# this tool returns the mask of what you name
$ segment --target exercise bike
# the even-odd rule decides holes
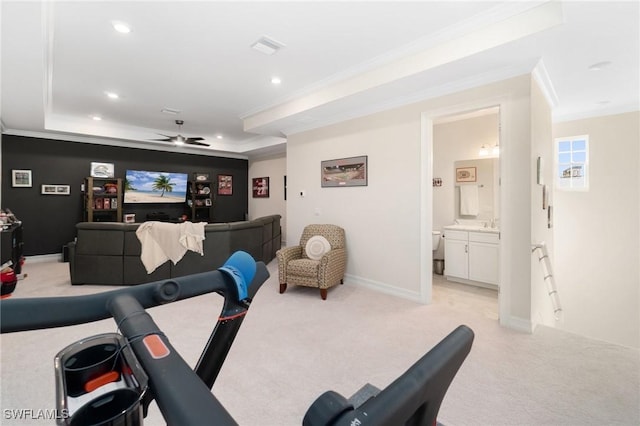
[[[230,256],[223,266],[216,270],[86,296],[9,299],[0,301],[0,332],[7,333],[75,325],[113,317],[118,327],[119,333],[106,333],[80,340],[61,350],[54,358],[57,424],[67,426],[103,425],[116,426],[142,425],[150,403],[155,400],[167,425],[237,425],[236,421],[211,392],[214,383],[254,297],[269,276],[265,263],[256,261],[247,253],[240,251]],[[470,328],[460,325],[383,391],[368,385],[366,400],[356,403],[333,391],[327,391],[312,403],[301,422],[306,426],[347,425],[434,425],[441,402],[451,382],[470,350],[474,335]],[[224,299],[223,307],[213,331],[194,369],[190,367],[173,347],[145,309],[212,292],[220,294]]]

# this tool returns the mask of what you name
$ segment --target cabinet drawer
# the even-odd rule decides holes
[[[477,242],[490,243],[499,244],[499,234],[495,233],[479,232],[469,232],[469,242]]]
[[[452,240],[460,240],[467,241],[468,239],[468,234],[470,234],[466,231],[449,230],[445,230],[444,234],[445,238],[445,239]]]

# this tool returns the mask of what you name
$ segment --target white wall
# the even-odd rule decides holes
[[[547,185],[547,190],[552,191],[553,161],[552,126],[551,110],[536,81],[532,80],[531,100],[532,106],[531,113],[532,117],[531,136],[532,145],[530,156],[530,163],[532,172],[530,177],[531,199],[531,240],[532,244],[544,243],[551,259],[553,259],[554,245],[553,230],[548,227],[547,209],[543,209],[543,185]],[[538,250],[531,255],[531,295],[532,300],[531,313],[534,324],[543,324],[554,327],[559,324],[555,317],[553,302],[549,295],[549,285],[552,281],[545,281],[544,270],[539,259],[540,251]],[[539,156],[545,166],[542,170],[542,185],[537,184],[537,160]],[[549,203],[553,204],[552,197],[549,197]]]
[[[640,112],[635,112],[553,124],[553,138],[589,134],[590,189],[586,192],[554,191],[555,264],[558,289],[564,308],[563,329],[587,336],[632,347],[640,347],[640,305],[639,234],[640,198],[639,194],[640,140]]]
[[[283,247],[286,242],[286,202],[284,199],[284,177],[286,174],[286,154],[250,160],[248,170],[249,183],[248,194],[249,199],[248,208],[249,220],[264,216],[275,214],[280,214],[282,217],[281,222],[283,243]],[[269,177],[270,189],[269,198],[252,198],[252,178]]]
[[[422,301],[427,281],[430,285],[431,276],[421,266],[430,263],[432,214],[431,186],[432,170],[431,146],[433,139],[432,129],[422,128],[434,117],[486,107],[499,105],[503,119],[501,169],[505,170],[501,190],[502,229],[501,278],[504,313],[501,308],[501,322],[515,328],[532,330],[530,314],[531,302],[530,280],[531,258],[531,183],[530,76],[524,76],[380,113],[289,136],[287,146],[287,171],[292,195],[305,189],[307,197],[292,196],[287,203],[287,230],[290,239],[298,239],[304,226],[309,223],[334,223],[346,229],[348,253],[347,281],[377,288],[383,291]],[[367,154],[369,161],[369,183],[367,187],[320,188],[320,161],[326,160]]]

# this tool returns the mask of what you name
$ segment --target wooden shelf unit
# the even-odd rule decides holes
[[[84,181],[84,220],[88,222],[100,221],[121,222],[122,218],[123,190],[122,179],[118,178],[109,178],[87,177]]]
[[[189,181],[187,200],[191,215],[190,220],[193,222],[198,222],[202,221],[211,222],[213,221],[213,198],[214,186],[212,181]]]

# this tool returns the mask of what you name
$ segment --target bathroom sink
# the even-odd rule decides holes
[[[485,232],[498,233],[500,229],[496,228],[486,227],[484,225],[476,224],[454,224],[452,225],[444,226],[444,230],[458,230],[462,231],[481,232]]]

